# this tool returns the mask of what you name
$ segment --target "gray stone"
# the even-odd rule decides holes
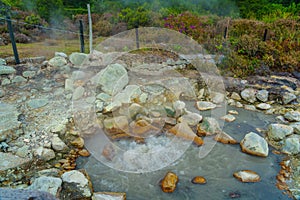
[[[239,101],[241,100],[241,98],[239,94],[235,92],[232,93],[230,98],[234,100]]]
[[[46,106],[49,102],[49,100],[44,98],[40,98],[42,99],[33,99],[28,101],[27,104],[30,108],[35,109],[40,108]]]
[[[182,115],[186,112],[185,107],[185,105],[186,107],[185,102],[181,101],[177,100],[179,101],[175,101],[173,104],[173,107],[175,111],[175,116],[177,117]]]
[[[284,118],[288,120],[289,121],[293,122],[297,121],[295,122],[300,122],[300,112],[298,111],[288,111],[290,112],[285,113]]]
[[[244,105],[244,108],[245,110],[256,111],[256,107],[253,105]]]
[[[126,193],[109,192],[97,192],[93,194],[92,199],[93,200],[125,200],[126,198]]]
[[[6,78],[2,79],[1,85],[3,86],[8,85],[11,83],[10,79]]]
[[[213,102],[203,101],[197,101],[196,104],[197,109],[201,111],[210,110],[216,108],[216,104],[212,103]]]
[[[282,152],[284,153],[291,154],[295,155],[300,153],[300,142],[299,138],[295,137],[290,137],[292,138],[286,138],[284,142],[284,144],[282,148]]]
[[[232,122],[236,119],[232,114],[228,114],[220,118],[226,121],[227,122]]]
[[[204,118],[200,125],[199,124],[197,128],[198,134],[199,132],[202,136],[203,131],[204,133],[204,135],[213,135],[221,132],[221,129],[218,122],[215,118],[209,117],[204,117]]]
[[[18,120],[18,116],[19,114],[14,105],[4,103],[0,102],[0,142],[7,139],[8,138],[12,138],[16,136],[16,131],[19,127],[20,126],[20,122]]]
[[[261,110],[267,110],[271,108],[271,105],[266,103],[259,103],[261,104],[257,104],[256,107],[257,108]]]
[[[287,136],[291,135],[293,132],[293,128],[287,125],[281,124],[270,124],[268,128],[268,132],[267,134],[269,139],[276,141],[282,140],[283,139]]]
[[[6,188],[0,188],[0,199],[3,200],[28,200],[32,199],[39,200],[57,200],[54,196],[46,192],[33,190],[16,189]]]
[[[253,132],[249,132],[251,133],[246,134],[244,138],[241,142],[240,145],[242,149],[242,151],[252,155],[267,157],[269,152],[268,144],[266,140],[264,138]]]
[[[46,148],[42,147],[38,147],[40,148],[36,149],[35,154],[45,161],[48,161],[54,158],[55,158],[55,154],[53,150],[51,149]]]
[[[0,65],[0,75],[5,75],[12,74],[16,73],[16,70],[12,67],[8,66]]]
[[[263,102],[267,102],[268,101],[268,97],[269,93],[267,90],[259,90],[256,94],[256,98],[261,101]]]
[[[28,78],[33,78],[36,74],[36,72],[34,71],[25,71],[22,73],[23,77]]]
[[[27,82],[27,79],[23,78],[25,77],[19,76],[15,76],[12,81],[12,83],[18,83],[16,84],[21,83]]]
[[[97,99],[98,99],[104,102],[108,102],[112,100],[112,97],[109,95],[105,93],[101,93],[97,95],[96,98]]]
[[[202,120],[202,116],[196,113],[194,113],[188,112],[187,114],[183,115],[179,118],[178,117],[178,122],[184,122],[188,124],[190,126],[195,126]]]
[[[296,99],[297,99],[296,95],[295,95],[291,93],[286,92],[286,93],[283,94],[282,98],[283,104],[287,104]]]
[[[300,123],[298,122],[290,125],[294,130],[294,134],[295,133],[300,135]]]
[[[84,80],[86,77],[86,73],[82,71],[73,71],[72,74],[72,80]]]
[[[63,52],[55,52],[55,57],[59,56],[64,58],[68,58],[67,54],[66,54]]]
[[[73,100],[79,100],[83,95],[85,91],[84,87],[80,86],[76,88],[73,93],[73,98],[72,96]]]
[[[53,149],[58,152],[64,151],[68,150],[68,147],[58,136],[54,136],[51,140],[51,144]]]
[[[66,79],[65,82],[65,91],[73,91],[74,90],[74,86],[73,81],[72,79]]]
[[[0,89],[0,98],[4,97],[6,93],[5,92],[4,90]]]
[[[95,103],[95,111],[98,112],[102,112],[104,108],[104,102],[100,101],[101,100],[96,100]]]
[[[88,55],[83,53],[73,52],[75,53],[72,53],[69,57],[71,63],[76,66],[80,66],[84,61],[86,58],[87,60]]]
[[[62,199],[83,199],[88,198],[92,196],[91,188],[89,186],[89,182],[88,180],[82,172],[75,170],[71,170],[73,171],[65,172],[61,177],[63,181],[63,190],[61,196],[65,197]]]
[[[223,93],[217,92],[212,92],[211,94],[211,98],[212,102],[216,104],[220,104],[220,103],[224,102],[225,98],[225,95]]]
[[[26,163],[30,162],[30,159],[26,158],[21,158],[10,153],[4,153],[0,152],[0,161],[1,159],[0,166],[0,172],[8,169],[12,169],[22,165]]]
[[[47,192],[55,196],[57,196],[57,194],[60,190],[62,184],[62,180],[60,178],[52,177],[42,176],[34,180],[34,182],[27,188],[30,190],[35,190]]]
[[[20,157],[25,158],[29,156],[30,155],[29,146],[25,145],[23,146],[17,150],[16,155]]]
[[[0,58],[0,65],[6,65],[7,64],[5,59]]]
[[[256,101],[256,93],[257,91],[255,89],[251,88],[246,88],[248,89],[244,89],[241,93],[241,96],[244,100],[248,102],[253,103]]]
[[[129,79],[128,80],[128,75],[126,69],[122,65],[118,64],[112,64],[110,65],[109,65],[104,69],[96,75],[95,80],[96,78],[96,83],[101,87],[103,91],[110,95],[114,95],[120,92],[128,83]]]
[[[50,66],[57,67],[62,67],[66,65],[67,63],[67,61],[64,57],[58,56],[51,58],[48,63]]]

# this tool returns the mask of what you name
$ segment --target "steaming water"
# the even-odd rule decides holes
[[[91,178],[95,191],[127,192],[127,200],[146,200],[153,199],[164,200],[173,199],[177,200],[192,199],[210,199],[215,200],[232,198],[228,195],[233,192],[240,194],[240,199],[244,200],[263,199],[290,199],[276,188],[276,175],[279,170],[279,163],[283,157],[272,154],[271,149],[268,158],[263,158],[249,155],[241,152],[239,145],[228,145],[217,143],[211,151],[205,158],[200,159],[198,155],[200,151],[198,147],[191,145],[181,158],[171,165],[155,172],[135,174],[117,171],[104,165],[92,157],[78,159],[78,167],[86,169]],[[223,130],[239,141],[243,138],[245,134],[251,131],[257,132],[254,128],[262,128],[266,129],[267,125],[275,121],[274,116],[267,115],[257,112],[246,111],[241,109],[233,108],[239,112],[236,121],[229,123],[225,123]],[[177,189],[172,193],[163,193],[160,188],[159,183],[160,181],[168,171],[175,172],[179,178]],[[252,170],[261,175],[261,182],[255,183],[242,183],[234,178],[232,174],[236,171],[246,169]],[[204,176],[207,180],[206,185],[195,185],[191,183],[191,179],[195,176]]]

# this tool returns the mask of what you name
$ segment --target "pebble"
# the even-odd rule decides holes
[[[232,115],[231,114],[227,114],[227,115],[221,117],[221,119],[226,121],[227,122],[231,122],[235,121],[236,118]]]
[[[162,191],[166,193],[170,193],[174,192],[177,186],[177,184],[179,180],[176,174],[172,172],[168,172],[165,176],[161,181],[161,187]]]
[[[261,104],[257,104],[256,107],[257,108],[261,110],[267,110],[271,108],[271,105],[266,103],[259,103]]]
[[[77,138],[71,142],[72,145],[80,149],[84,147],[84,139],[80,137]]]
[[[216,108],[216,104],[212,103],[213,102],[203,101],[197,101],[196,104],[197,109],[201,111],[210,110]]]
[[[191,182],[194,184],[206,184],[206,182],[207,182],[205,178],[201,176],[197,176],[193,178]]]
[[[229,110],[228,113],[234,115],[238,115],[239,114],[238,111],[234,110]]]
[[[244,170],[236,172],[232,175],[236,178],[242,182],[259,182],[261,180],[259,175],[255,172],[250,170]]]

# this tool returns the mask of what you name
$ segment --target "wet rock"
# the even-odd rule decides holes
[[[191,182],[194,184],[206,184],[206,182],[207,182],[205,178],[201,176],[197,176],[193,178]]]
[[[285,112],[284,118],[291,122],[296,122],[294,121],[299,122],[300,122],[300,112],[298,111],[290,111],[286,113]]]
[[[28,101],[27,104],[30,108],[35,109],[36,109],[46,106],[49,102],[49,100],[44,98],[42,99],[33,99]]]
[[[282,99],[283,104],[287,104],[291,102],[296,99],[297,99],[296,95],[295,95],[291,93],[287,92],[283,94]]]
[[[57,136],[54,136],[51,140],[51,145],[54,150],[58,152],[62,152],[68,150],[68,146]]]
[[[60,190],[62,184],[62,180],[60,178],[52,177],[42,176],[34,180],[34,182],[27,188],[30,190],[37,190],[47,192],[55,196],[57,196],[57,195]]]
[[[202,116],[196,113],[194,113],[188,112],[187,114],[183,115],[179,118],[178,117],[178,122],[185,122],[190,126],[195,126],[202,120]]]
[[[130,135],[133,135],[139,137],[146,137],[152,135],[154,135],[160,131],[160,128],[158,128],[154,126],[145,120],[143,119],[135,121],[134,121],[130,123]]]
[[[170,193],[174,192],[176,188],[177,184],[179,180],[176,174],[172,172],[168,172],[165,176],[161,181],[161,188],[163,192]]]
[[[16,76],[12,79],[12,83],[17,83],[15,84],[23,83],[27,81],[28,80],[21,76]]]
[[[239,94],[235,92],[233,92],[230,97],[230,98],[234,100],[239,101],[241,100],[241,98]]]
[[[48,63],[50,66],[57,67],[62,67],[66,65],[67,63],[67,61],[64,57],[58,56],[51,58]]]
[[[188,140],[192,141],[197,145],[199,146],[203,144],[203,142],[202,138],[198,137],[193,131],[187,124],[188,123],[178,123],[172,128],[168,130],[168,132],[173,134],[177,136],[178,137]]]
[[[227,122],[232,122],[236,119],[233,115],[229,114],[226,115],[221,117],[221,119],[225,120]]]
[[[254,103],[256,100],[256,93],[257,91],[255,89],[251,88],[246,88],[248,89],[244,89],[241,93],[242,98],[246,101],[252,103]]]
[[[203,121],[197,126],[197,135],[204,136],[209,135],[213,135],[218,133],[221,132],[221,129],[218,122],[215,118],[208,117],[204,117]]]
[[[92,194],[92,190],[91,185],[88,180],[83,173],[77,170],[71,170],[73,171],[65,172],[61,177],[63,181],[62,190],[60,195],[61,199],[75,199],[88,200],[91,198]]]
[[[180,116],[184,114],[186,110],[185,111],[185,106],[186,106],[184,102],[182,101],[176,101],[173,103],[173,107],[175,110],[175,114],[176,112],[175,117],[176,117]]]
[[[95,192],[97,193],[93,193],[92,200],[126,200],[126,193],[112,192]]]
[[[269,151],[268,144],[264,138],[253,132],[249,132],[251,133],[246,134],[244,138],[240,143],[241,148],[243,152],[253,155],[264,157],[267,157]]]
[[[113,135],[118,134],[128,133],[129,131],[129,125],[128,120],[126,116],[119,116],[112,118],[108,118],[103,121],[103,124],[105,129],[108,133]]]
[[[35,154],[41,158],[42,160],[47,161],[51,160],[51,159],[55,158],[55,154],[53,150],[51,149],[46,148],[42,147],[40,147],[36,149]]]
[[[80,86],[76,88],[73,93],[73,97],[72,95],[73,100],[78,100],[82,97],[83,97],[85,91],[84,87]]]
[[[12,67],[8,66],[0,65],[0,75],[5,75],[12,74],[16,73],[16,70]]]
[[[287,125],[281,124],[270,124],[268,127],[268,132],[267,134],[269,139],[271,140],[278,141],[283,139],[287,136],[291,135],[293,132],[293,128]]]
[[[232,175],[236,178],[242,182],[258,182],[260,181],[260,177],[256,172],[249,170],[244,170],[236,172]]]
[[[28,78],[33,78],[36,74],[36,72],[34,71],[25,71],[22,73],[23,77]]]
[[[271,105],[266,103],[259,103],[261,104],[257,104],[256,107],[257,108],[261,110],[267,110],[271,108]]]
[[[95,80],[98,85],[102,87],[100,88],[106,93],[110,95],[114,95],[120,92],[128,83],[129,79],[128,80],[128,75],[126,70],[123,65],[117,64],[112,64],[110,65],[109,65],[104,69],[96,75]]]
[[[224,102],[225,98],[225,95],[222,93],[216,92],[212,92],[211,95],[211,101],[216,104],[220,104],[220,103]]]
[[[76,138],[75,140],[71,141],[71,144],[76,147],[80,149],[82,149],[84,146],[84,139],[80,137]]]
[[[267,102],[268,101],[268,97],[269,93],[267,90],[258,90],[256,94],[256,98],[261,101],[263,102]]]
[[[4,153],[0,152],[0,161],[1,159],[0,166],[0,172],[8,169],[12,169],[22,165],[30,162],[31,160],[32,159],[25,158],[21,158],[10,153]]]
[[[105,157],[106,159],[110,161],[115,157],[116,153],[116,151],[113,145],[111,144],[107,144],[103,149],[101,155]]]
[[[90,154],[88,150],[84,149],[83,149],[79,151],[78,150],[78,154],[81,156],[86,157],[90,156]]]
[[[238,111],[234,110],[229,110],[228,113],[232,115],[238,115],[239,114]]]
[[[300,153],[300,138],[298,137],[289,137],[291,138],[286,138],[284,142],[284,144],[282,148],[282,151],[283,153],[295,155]]]
[[[16,131],[19,127],[21,123],[18,120],[19,113],[18,112],[15,106],[13,105],[0,102],[0,142],[5,140],[9,138],[13,138],[17,136],[17,132]]]
[[[197,101],[196,104],[197,109],[201,111],[210,110],[216,108],[216,104],[212,103],[213,102],[203,101]]]
[[[244,108],[245,110],[256,111],[256,107],[253,105],[244,105]]]
[[[226,133],[222,131],[223,132],[218,133],[214,138],[214,140],[215,140],[224,144],[237,144],[238,142],[232,137]]]
[[[71,63],[76,66],[80,66],[84,61],[86,58],[87,60],[88,55],[83,53],[73,52],[75,53],[72,53],[69,57]]]

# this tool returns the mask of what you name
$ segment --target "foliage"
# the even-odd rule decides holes
[[[148,26],[150,21],[149,16],[150,18],[150,14],[149,10],[145,9],[145,6],[140,6],[135,9],[128,8],[122,9],[119,15],[120,21],[127,23],[128,28],[130,29],[141,26]]]

